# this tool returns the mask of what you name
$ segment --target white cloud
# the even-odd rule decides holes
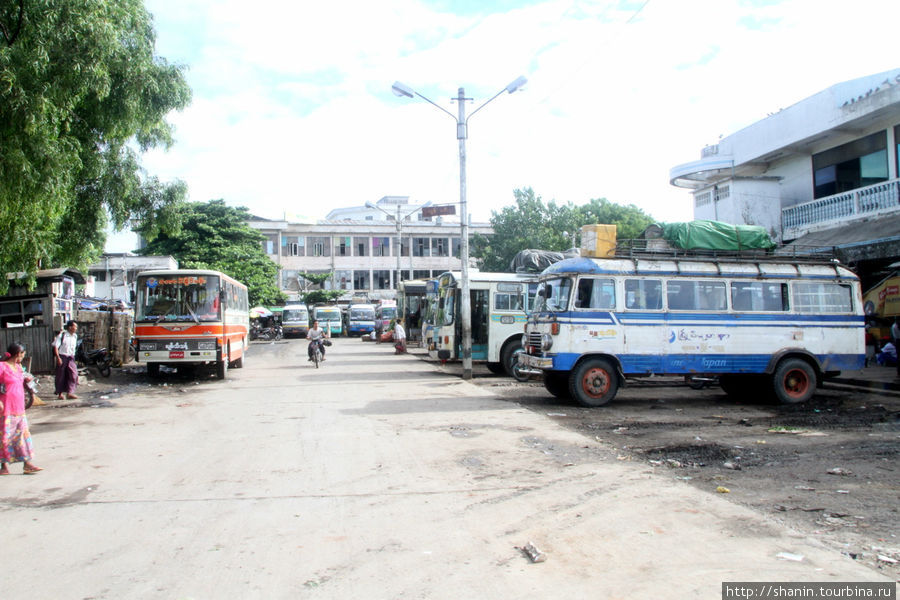
[[[311,3],[282,0],[251,5],[233,0],[223,2],[148,0],[159,31],[158,52],[174,62],[188,63],[195,103],[182,114],[172,114],[178,143],[169,153],[153,152],[144,159],[148,170],[164,179],[186,179],[193,201],[219,198],[275,219],[287,212],[322,218],[332,207],[362,204],[385,195],[411,195],[416,201],[455,202],[459,199],[458,154],[454,120],[423,101],[395,98],[389,88],[394,79],[403,81],[455,115],[457,87],[465,86],[469,113],[521,73],[530,78],[526,91],[501,96],[471,119],[467,149],[469,211],[479,221],[511,202],[514,188],[530,186],[546,199],[579,204],[600,196],[619,203],[634,203],[661,220],[691,219],[690,195],[668,184],[669,168],[696,159],[706,144],[835,83],[896,67],[893,29],[900,16],[899,2],[864,0],[851,4],[811,0],[754,3],[736,0],[651,1],[635,16],[642,3],[548,1],[495,14],[457,15],[437,11],[418,1]]]

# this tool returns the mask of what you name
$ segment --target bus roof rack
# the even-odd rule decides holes
[[[623,239],[616,242],[615,254],[609,258],[675,259],[704,261],[717,260],[727,260],[733,262],[785,262],[808,263],[839,263],[836,246],[808,246],[790,245],[777,247],[771,250],[757,249],[727,250],[705,249],[700,248],[690,249],[678,248],[661,239]]]

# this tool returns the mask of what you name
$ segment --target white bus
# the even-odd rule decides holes
[[[225,379],[228,367],[241,368],[249,338],[249,316],[248,293],[246,286],[223,273],[209,270],[183,270],[148,270],[137,275],[134,329],[134,335],[137,346],[137,361],[146,363],[149,376],[158,376],[161,364],[175,368],[186,365],[215,364],[218,378]]]
[[[300,335],[305,337],[309,328],[309,312],[306,304],[290,303],[284,306],[282,313],[282,327],[285,336]]]
[[[627,377],[667,374],[716,376],[727,394],[773,397],[786,404],[809,400],[821,379],[864,367],[864,317],[859,280],[853,272],[836,262],[771,258],[664,258],[644,255],[630,258],[573,258],[551,265],[541,275],[534,311],[528,319],[521,363],[529,368],[542,370],[546,389],[559,398],[573,398],[584,406],[600,406],[610,401]]]
[[[472,331],[472,360],[485,362],[490,371],[515,376],[518,367],[517,354],[522,351],[522,336],[528,310],[536,288],[536,276],[531,274],[496,273],[473,271],[469,273],[470,300]],[[435,312],[433,338],[429,345],[429,357],[442,360],[457,360],[461,358],[461,330],[459,298],[460,285],[458,272],[446,272],[437,279],[437,308]]]

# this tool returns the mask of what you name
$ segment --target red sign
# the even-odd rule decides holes
[[[182,351],[170,351],[169,354],[169,358],[172,359],[183,359],[184,357],[184,352]]]
[[[436,206],[424,207],[421,211],[422,217],[426,218],[443,215],[455,215],[455,205],[438,205]]]

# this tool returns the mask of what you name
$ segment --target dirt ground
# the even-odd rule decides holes
[[[644,462],[660,473],[709,492],[726,494],[729,500],[753,508],[790,527],[817,538],[894,579],[900,579],[900,529],[898,525],[900,501],[900,394],[879,394],[843,386],[824,387],[807,404],[786,406],[735,401],[716,386],[694,391],[677,378],[652,378],[632,381],[604,408],[583,408],[572,403],[564,403],[550,395],[540,382],[519,383],[476,370],[474,382],[488,387],[506,399],[543,414],[607,447],[610,459]]]
[[[640,462],[665,475],[712,493],[724,493],[727,499],[755,509],[792,528],[812,536],[896,580],[900,580],[900,513],[900,395],[836,386],[823,388],[807,404],[787,406],[735,401],[716,386],[694,391],[677,378],[653,378],[630,381],[606,407],[589,409],[551,397],[540,380],[523,383],[495,375],[476,364],[473,382],[490,389],[503,399],[542,414],[607,448],[602,459]],[[213,373],[170,374],[157,380],[150,379],[141,365],[126,365],[105,379],[90,369],[78,389],[80,400],[48,401],[48,408],[113,406],[123,395],[134,393],[169,395],[188,392],[191,387],[215,384]],[[52,378],[43,376],[40,387],[42,398],[52,399]]]

